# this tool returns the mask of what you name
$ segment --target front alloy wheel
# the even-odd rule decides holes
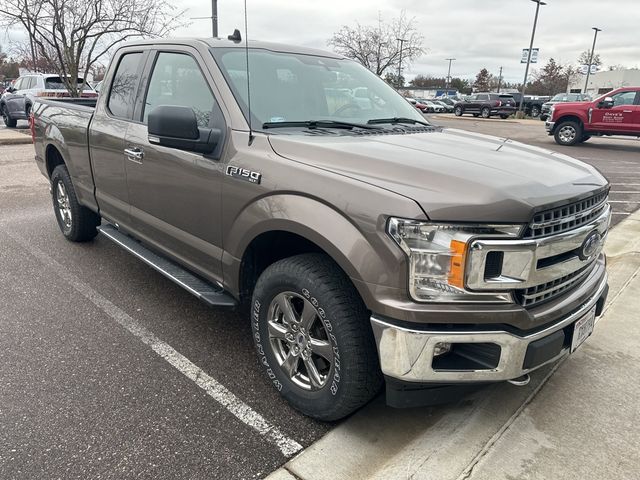
[[[577,122],[567,121],[557,125],[555,130],[554,137],[556,142],[560,145],[570,146],[574,145],[580,141],[582,137],[582,128]]]
[[[306,390],[312,391],[321,389],[326,383],[334,361],[333,351],[325,325],[320,321],[317,310],[308,299],[295,292],[284,292],[277,295],[273,300],[269,308],[268,318],[269,340],[279,366],[293,383]]]

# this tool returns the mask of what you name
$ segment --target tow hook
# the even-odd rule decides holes
[[[530,382],[530,378],[529,374],[525,374],[521,376],[514,379],[508,380],[509,383],[516,386],[525,386]]]

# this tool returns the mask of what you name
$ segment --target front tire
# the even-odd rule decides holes
[[[582,126],[578,123],[574,121],[565,121],[556,126],[554,134],[554,138],[557,144],[565,146],[572,146],[578,143],[582,137]]]
[[[535,118],[539,116],[541,111],[539,106],[532,106],[531,111],[531,113],[530,113],[533,118]]]
[[[94,238],[98,233],[96,228],[100,223],[100,216],[89,209],[79,204],[70,176],[65,165],[59,165],[54,169],[51,178],[53,207],[59,227],[61,231],[67,240],[75,242],[85,242]]]
[[[464,112],[463,108],[459,106],[456,106],[454,110],[454,114],[457,116],[462,116]]]
[[[272,384],[292,406],[306,415],[324,421],[332,421],[345,417],[367,403],[380,389],[382,381],[374,339],[369,323],[369,314],[350,280],[325,254],[304,254],[278,261],[267,268],[258,279],[253,295],[251,313],[252,330],[259,360]]]

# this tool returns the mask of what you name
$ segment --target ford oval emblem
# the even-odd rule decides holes
[[[597,230],[587,236],[579,250],[579,256],[581,260],[586,260],[593,256],[599,249],[601,242],[601,236]]]

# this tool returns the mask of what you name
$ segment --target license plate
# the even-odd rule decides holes
[[[572,343],[571,348],[571,352],[573,352],[590,336],[593,331],[595,323],[595,312],[596,310],[595,305],[587,314],[575,322]]]

